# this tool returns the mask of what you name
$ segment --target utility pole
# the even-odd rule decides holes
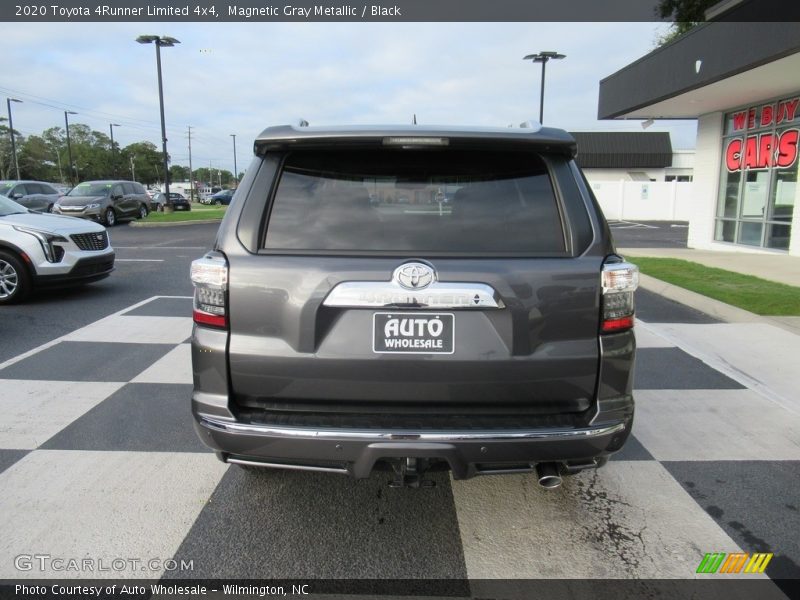
[[[229,134],[233,139],[233,145],[234,167],[234,175],[235,187],[238,188],[238,169],[237,165],[236,144],[236,134]]]
[[[20,179],[20,175],[18,163],[12,117],[11,106],[11,102],[21,103],[21,100],[14,98],[7,97],[7,101],[8,117],[11,146],[14,163],[16,178],[18,180]]]
[[[130,157],[130,161],[131,175],[132,181],[135,181],[135,157],[136,156],[132,155]]]
[[[69,129],[69,124],[68,115],[76,115],[77,113],[73,111],[64,111],[65,118],[66,136],[67,147],[68,151],[69,163],[69,178],[70,184],[74,186],[77,182],[75,180],[75,168],[72,155],[70,138]]]
[[[115,178],[117,174],[116,163],[116,158],[115,145],[113,133],[113,129],[115,126],[117,127],[121,126],[118,124],[112,123],[109,124],[111,145],[112,169],[112,174]]]
[[[192,149],[191,142],[192,126],[188,126],[188,140],[189,162],[189,169],[190,191],[190,202],[194,200],[195,198],[194,183],[192,165]]]

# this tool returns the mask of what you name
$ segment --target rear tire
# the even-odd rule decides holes
[[[147,208],[144,204],[141,204],[139,210],[137,218],[139,219],[143,219],[147,217],[149,213],[148,209]]]
[[[216,205],[214,206],[221,206],[222,204],[221,200],[215,200],[214,204]]]
[[[9,304],[20,302],[26,298],[32,289],[32,280],[30,274],[21,259],[15,254],[4,250],[0,250],[0,305]]]
[[[51,205],[48,205],[46,213],[52,213],[53,209],[53,204],[49,204]]]
[[[104,222],[107,227],[113,227],[116,223],[116,214],[112,208],[107,208],[104,215]]]

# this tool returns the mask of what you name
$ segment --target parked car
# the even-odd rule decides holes
[[[169,195],[175,211],[191,211],[191,204],[188,198],[177,192],[170,192]],[[166,204],[166,193],[160,192],[155,194],[152,201],[153,210],[163,211],[164,207]]]
[[[136,182],[111,180],[83,182],[74,187],[67,195],[60,198],[53,208],[53,213],[90,219],[100,222],[109,227],[114,226],[118,220],[127,219],[138,219],[146,217],[150,210],[150,199],[142,185]]]
[[[8,181],[0,181],[0,194],[9,198],[29,209],[44,212],[51,212],[54,204],[62,194],[52,184],[44,182],[23,180],[12,180]]]
[[[230,204],[236,190],[225,189],[217,192],[207,197],[203,200],[200,201],[205,204],[221,206],[219,205],[228,205]]]
[[[101,225],[65,217],[34,212],[4,196],[0,196],[0,305],[21,302],[34,288],[82,284],[103,279],[113,271],[115,255],[105,228]]]
[[[575,160],[576,142],[566,131],[548,128],[490,129],[432,128],[418,126],[323,128],[285,126],[266,129],[255,141],[256,156],[240,193],[222,220],[212,251],[192,263],[194,305],[192,410],[198,435],[224,461],[247,467],[275,467],[368,476],[379,464],[393,467],[396,486],[419,486],[425,469],[448,466],[457,480],[483,474],[535,472],[542,487],[558,487],[562,476],[601,466],[627,441],[633,421],[634,299],[639,270],[616,253],[608,225]],[[452,192],[451,209],[397,210],[387,199],[407,196],[431,197],[440,186]],[[371,204],[369,193],[387,200]]]

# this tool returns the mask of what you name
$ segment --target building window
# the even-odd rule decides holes
[[[665,175],[664,181],[667,182],[677,181],[678,182],[693,182],[693,175]]]
[[[723,157],[715,234],[715,240],[776,249],[788,249],[791,232],[791,223],[798,194],[798,139],[800,135],[800,95],[756,106],[744,108],[726,115],[723,142]]]

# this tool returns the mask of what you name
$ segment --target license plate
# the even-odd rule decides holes
[[[434,354],[438,353],[449,354],[454,353],[454,314],[448,313],[376,312],[373,316],[373,352],[380,353]]]

